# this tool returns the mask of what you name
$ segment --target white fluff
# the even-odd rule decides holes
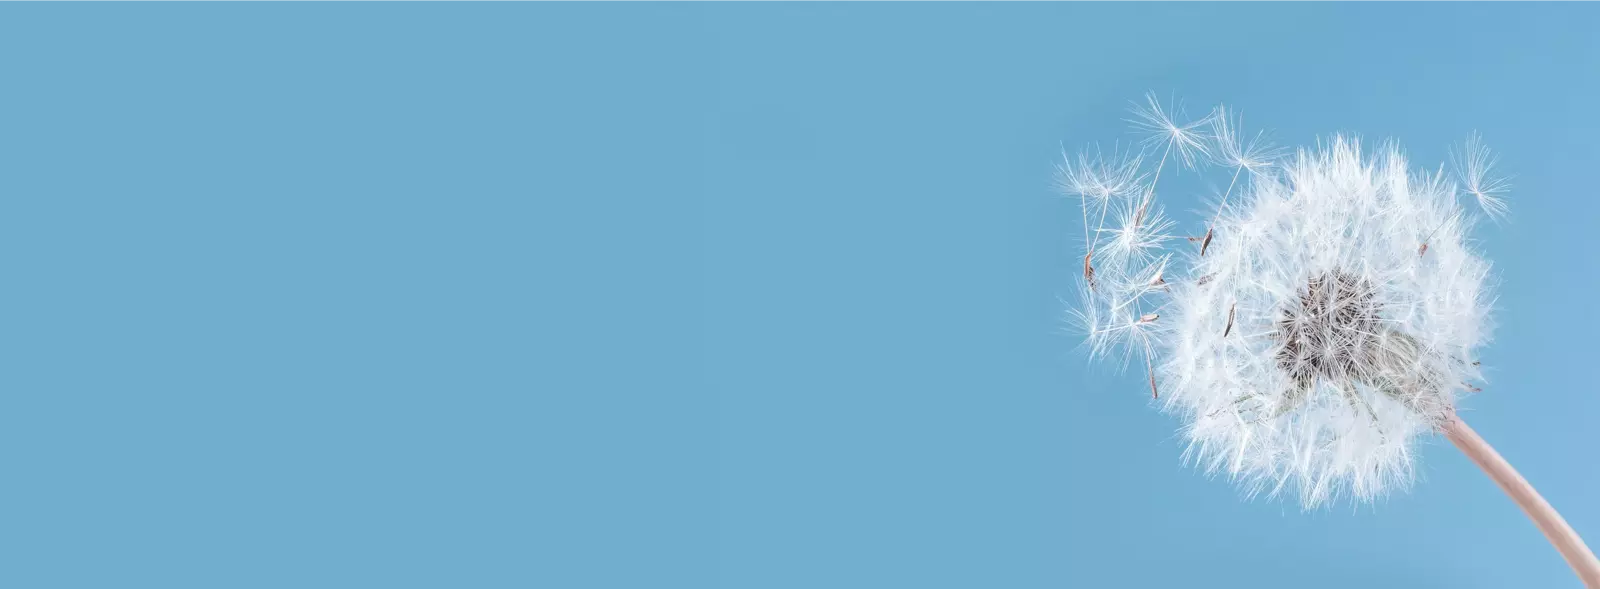
[[[1470,223],[1457,194],[1471,195],[1490,216],[1503,214],[1502,183],[1484,177],[1493,161],[1473,137],[1462,159],[1464,191],[1442,176],[1411,171],[1398,147],[1390,143],[1367,155],[1356,141],[1338,136],[1284,160],[1261,140],[1242,141],[1237,118],[1220,109],[1198,122],[1177,125],[1153,98],[1139,113],[1156,142],[1149,153],[1126,155],[1121,163],[1086,157],[1063,167],[1064,187],[1082,200],[1086,261],[1073,314],[1095,357],[1114,356],[1121,365],[1143,368],[1162,409],[1182,417],[1190,460],[1242,483],[1249,493],[1295,493],[1308,509],[1342,495],[1366,501],[1413,480],[1414,444],[1454,409],[1457,397],[1481,377],[1475,353],[1489,338],[1490,268],[1464,241]],[[1172,239],[1173,224],[1156,203],[1154,183],[1172,153],[1180,163],[1206,157],[1225,168],[1229,189],[1190,240]],[[1150,174],[1128,171],[1158,158]]]

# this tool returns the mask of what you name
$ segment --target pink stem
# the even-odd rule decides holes
[[[1556,511],[1510,464],[1458,416],[1451,415],[1444,425],[1444,432],[1451,442],[1487,474],[1529,517],[1575,571],[1589,589],[1600,589],[1600,562],[1579,536]]]

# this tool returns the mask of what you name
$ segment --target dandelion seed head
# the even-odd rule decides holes
[[[1434,184],[1415,181],[1397,147],[1384,147],[1376,157],[1364,157],[1357,142],[1337,137],[1319,149],[1305,150],[1279,175],[1254,184],[1236,211],[1219,218],[1213,254],[1192,260],[1191,273],[1217,277],[1205,286],[1189,286],[1174,293],[1170,312],[1179,326],[1159,347],[1165,359],[1158,371],[1170,393],[1165,408],[1189,418],[1190,455],[1213,472],[1224,472],[1256,492],[1277,493],[1293,489],[1308,508],[1343,495],[1367,501],[1411,480],[1412,444],[1443,420],[1468,381],[1479,376],[1469,363],[1487,336],[1487,264],[1466,248],[1454,198]],[[1431,246],[1426,256],[1416,254],[1425,236]]]
[[[1481,377],[1475,354],[1489,339],[1493,283],[1489,264],[1470,248],[1466,237],[1473,224],[1442,168],[1429,172],[1413,169],[1396,143],[1385,143],[1368,153],[1359,140],[1336,136],[1287,156],[1262,141],[1244,141],[1237,114],[1220,107],[1200,123],[1178,125],[1152,95],[1134,122],[1180,159],[1202,156],[1233,174],[1228,206],[1207,211],[1201,231],[1208,246],[1169,251],[1172,240],[1177,225],[1154,200],[1155,186],[1143,186],[1143,195],[1110,202],[1098,224],[1086,222],[1086,247],[1097,268],[1092,285],[1081,287],[1075,313],[1094,357],[1113,359],[1119,368],[1148,368],[1151,391],[1160,390],[1159,407],[1183,419],[1184,460],[1238,482],[1249,496],[1293,495],[1308,509],[1343,497],[1365,502],[1411,484],[1417,439],[1432,432]],[[1486,179],[1494,161],[1474,138],[1457,162],[1461,182],[1492,217],[1504,213],[1503,182]],[[1201,144],[1197,124],[1210,126],[1210,148]],[[1154,173],[1126,173],[1125,179],[1159,178],[1160,160]]]

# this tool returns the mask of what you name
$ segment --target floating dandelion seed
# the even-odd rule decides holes
[[[1106,259],[1122,268],[1133,268],[1142,267],[1153,260],[1170,237],[1169,232],[1176,224],[1167,218],[1159,205],[1151,204],[1141,207],[1130,201],[1123,204],[1116,213],[1115,225],[1099,230],[1108,237],[1101,246]]]
[[[1238,115],[1220,106],[1200,121],[1179,122],[1177,109],[1163,107],[1152,95],[1135,109],[1133,124],[1146,133],[1145,153],[1079,158],[1062,173],[1070,192],[1082,196],[1085,239],[1084,276],[1074,314],[1095,358],[1121,350],[1121,367],[1142,359],[1152,398],[1185,421],[1186,458],[1242,484],[1249,494],[1294,494],[1307,509],[1344,497],[1364,502],[1411,483],[1418,438],[1441,431],[1514,497],[1591,587],[1600,588],[1600,563],[1564,521],[1455,412],[1459,396],[1480,391],[1478,351],[1490,339],[1490,264],[1470,248],[1466,236],[1472,225],[1456,194],[1470,194],[1486,216],[1498,219],[1506,213],[1505,181],[1490,176],[1495,161],[1475,134],[1452,159],[1460,189],[1442,173],[1413,173],[1396,144],[1386,144],[1370,155],[1354,140],[1338,136],[1288,157],[1255,134],[1247,142]],[[1197,241],[1200,246],[1176,259],[1162,252],[1175,225],[1155,202],[1156,184],[1170,158],[1185,167],[1207,162],[1226,168],[1232,178]],[[1136,170],[1146,161],[1157,162],[1149,174]]]
[[[1148,135],[1143,143],[1149,146],[1162,146],[1166,152],[1174,151],[1185,167],[1193,167],[1199,159],[1209,155],[1210,151],[1200,131],[1212,123],[1209,117],[1182,124],[1175,122],[1175,116],[1182,116],[1181,106],[1163,106],[1153,92],[1146,96],[1145,104],[1135,106],[1130,122]]]
[[[1230,111],[1222,106],[1218,106],[1210,118],[1214,146],[1213,153],[1217,164],[1227,168],[1258,173],[1268,170],[1283,156],[1283,152],[1266,139],[1265,131],[1259,131],[1245,140],[1242,130],[1242,117],[1235,111]]]
[[[1510,188],[1508,179],[1491,175],[1499,157],[1491,155],[1478,133],[1472,133],[1459,151],[1452,150],[1451,155],[1452,164],[1465,192],[1475,198],[1478,204],[1487,215],[1493,219],[1502,219],[1509,210],[1502,194]]]
[[[1234,169],[1228,187],[1219,201],[1217,211],[1208,225],[1200,247],[1200,256],[1204,256],[1213,240],[1216,218],[1222,214],[1242,172],[1248,171],[1252,176],[1265,172],[1281,154],[1277,149],[1264,139],[1264,132],[1259,132],[1247,142],[1241,138],[1242,119],[1237,112],[1231,113],[1223,106],[1217,106],[1210,119],[1216,147],[1213,151],[1218,164]]]
[[[1086,246],[1092,256],[1093,245],[1089,231],[1090,217],[1097,217],[1102,225],[1106,215],[1113,206],[1113,200],[1118,197],[1131,197],[1139,188],[1139,170],[1142,154],[1126,152],[1116,146],[1109,152],[1102,152],[1097,145],[1079,154],[1074,158],[1063,153],[1063,161],[1057,165],[1057,184],[1062,193],[1081,199]],[[1092,275],[1088,262],[1086,257],[1086,275]]]

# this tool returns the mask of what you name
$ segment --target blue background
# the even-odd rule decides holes
[[[0,8],[0,586],[15,587],[1578,587],[1575,577],[1512,503],[1446,443],[1426,445],[1416,490],[1376,505],[1302,513],[1294,503],[1241,500],[1237,489],[1180,465],[1175,421],[1150,409],[1140,376],[1089,368],[1061,320],[1074,266],[1077,211],[1049,188],[1060,146],[1123,139],[1126,104],[1150,89],[1203,106],[1224,101],[1292,145],[1338,130],[1402,139],[1422,166],[1478,128],[1515,176],[1512,222],[1479,234],[1502,275],[1499,339],[1484,357],[1493,379],[1468,417],[1590,541],[1600,543],[1600,478],[1593,307],[1600,119],[1600,9],[1592,5],[806,4],[695,5],[393,4],[6,5]],[[1198,204],[1167,193],[1168,208],[1183,213]]]

